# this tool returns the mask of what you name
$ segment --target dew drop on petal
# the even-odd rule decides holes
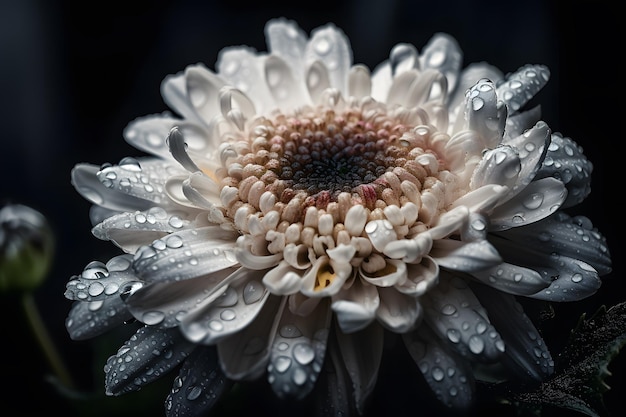
[[[258,301],[263,297],[264,293],[264,287],[260,282],[256,281],[249,281],[246,285],[243,291],[243,299],[246,304],[250,304],[254,303]]]
[[[306,381],[307,375],[305,371],[301,368],[298,368],[294,370],[292,377],[293,382],[297,385],[303,385]]]
[[[300,343],[294,347],[293,354],[294,358],[302,365],[306,365],[314,360],[315,355],[314,351],[310,345],[304,343]]]
[[[447,331],[447,335],[449,340],[454,343],[458,343],[460,341],[461,337],[461,335],[459,331],[455,329],[450,329]]]
[[[445,304],[441,309],[441,313],[448,316],[455,314],[457,311],[456,307],[451,304]]]
[[[192,386],[188,391],[187,395],[187,399],[191,401],[195,400],[196,399],[200,396],[202,392],[202,388],[199,386]]]
[[[290,357],[284,356],[279,356],[273,361],[274,367],[277,372],[282,373],[286,372],[291,365],[292,362]]]
[[[583,276],[581,274],[577,273],[576,273],[572,275],[571,280],[576,283],[578,283],[582,281],[583,280]]]
[[[160,323],[164,320],[165,316],[163,312],[154,310],[156,311],[150,311],[143,314],[142,318],[142,322],[148,325],[155,325]]]
[[[534,193],[530,195],[523,201],[523,205],[528,209],[533,210],[539,208],[543,202],[544,198],[543,194],[539,193]]]
[[[282,337],[289,338],[293,338],[300,337],[302,334],[300,330],[294,325],[290,324],[289,324],[282,327],[279,332]]]
[[[168,247],[173,248],[179,248],[183,245],[183,241],[182,238],[176,235],[172,235],[167,238],[166,243]]]
[[[224,327],[222,323],[220,321],[216,320],[211,320],[208,324],[209,328],[214,331],[218,331],[216,332],[222,331]]]
[[[480,354],[484,349],[484,342],[479,336],[475,335],[474,335],[469,338],[468,344],[470,351],[475,354]]]
[[[230,309],[224,309],[220,314],[220,318],[225,321],[229,321],[233,320],[236,316],[236,314],[234,310]]]
[[[432,368],[431,374],[434,380],[439,382],[443,380],[445,375],[443,369],[437,366]]]

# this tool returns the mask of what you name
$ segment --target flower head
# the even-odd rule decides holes
[[[228,382],[266,378],[278,397],[303,398],[310,393],[319,377],[330,378],[346,372],[352,407],[361,413],[375,384],[386,332],[400,334],[424,378],[445,405],[459,409],[468,406],[474,397],[475,365],[506,372],[507,376],[541,381],[554,370],[550,354],[538,331],[518,303],[518,296],[557,302],[578,300],[593,294],[600,286],[599,276],[610,272],[610,258],[604,239],[585,217],[571,217],[561,210],[579,203],[589,194],[592,166],[574,141],[550,130],[537,108],[525,109],[526,103],[548,82],[549,70],[543,65],[527,65],[508,75],[483,62],[462,68],[462,53],[454,38],[437,33],[420,52],[409,43],[394,46],[389,59],[373,70],[353,62],[348,38],[332,24],[318,29],[308,37],[294,22],[278,19],[266,24],[269,54],[238,46],[222,50],[214,72],[199,63],[165,79],[161,87],[164,99],[174,112],[142,117],[128,124],[124,139],[150,156],[124,158],[116,165],[78,164],[71,174],[74,186],[92,204],[93,235],[116,244],[124,253],[104,263],[92,262],[67,284],[66,298],[76,301],[66,325],[72,339],[90,338],[135,318],[139,330],[106,364],[106,391],[112,396],[139,389],[182,363],[166,405],[169,416],[209,409]]]

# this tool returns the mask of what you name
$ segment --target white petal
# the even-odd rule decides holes
[[[107,395],[119,395],[138,390],[176,368],[189,354],[193,350],[194,345],[184,340],[178,329],[161,329],[142,327],[121,347],[115,355],[109,357],[105,366],[105,389]]]
[[[74,302],[65,322],[66,329],[69,335],[72,340],[86,340],[105,333],[125,323],[133,317],[121,297],[106,297],[108,298],[99,301],[87,302]]]
[[[558,274],[556,279],[546,288],[537,293],[530,296],[531,298],[557,302],[568,302],[581,300],[595,294],[601,285],[601,281],[596,270],[590,265],[576,259],[560,257],[558,265]],[[551,267],[556,267],[556,261]]]
[[[185,81],[187,96],[200,120],[202,120],[207,127],[213,118],[220,113],[219,98],[219,90],[225,83],[220,77],[201,64],[187,67],[185,71]]]
[[[525,104],[542,89],[549,79],[550,73],[548,67],[541,65],[527,65],[522,67],[512,74],[507,77],[505,82],[499,84],[497,89],[498,97],[504,101],[509,109],[509,113],[514,113],[521,109]]]
[[[311,38],[307,44],[305,54],[305,61],[308,65],[316,61],[322,62],[327,68],[331,86],[337,89],[345,96],[347,92],[347,81],[349,68],[352,64],[352,51],[348,39],[343,32],[332,24],[327,25],[316,29],[311,33]]]
[[[274,55],[270,55],[266,59],[264,63],[265,81],[276,104],[281,110],[285,111],[300,106],[308,102],[305,97],[309,95],[303,91],[304,83],[298,83],[292,70],[284,60],[278,56]]]
[[[403,338],[408,351],[420,370],[426,381],[439,400],[448,407],[460,410],[466,409],[472,405],[475,388],[475,379],[469,363],[459,355],[449,349],[441,338],[433,333],[425,324],[414,331],[404,334]]]
[[[459,72],[462,64],[463,54],[457,42],[452,36],[442,33],[437,33],[430,39],[428,43],[423,49],[420,58],[420,67],[423,70],[432,69],[436,70],[444,75],[447,81],[448,92],[454,90],[458,81]]]
[[[157,240],[150,245],[142,247],[136,252],[133,264],[133,268],[139,277],[150,282],[179,280],[201,276],[236,265],[237,261],[234,253],[235,245],[233,233],[215,226],[182,231]]]
[[[468,272],[479,271],[500,263],[502,260],[498,252],[488,241],[484,240],[469,242],[462,242],[457,240],[447,239],[434,241],[430,256],[441,266],[453,270]]]
[[[250,324],[262,309],[270,294],[264,287],[261,281],[263,275],[263,271],[247,270],[241,268],[237,277],[228,287],[222,296],[204,308],[193,311],[182,318],[180,328],[187,338],[195,343],[206,344],[214,344],[228,336],[238,332]]]
[[[163,114],[140,117],[129,123],[123,132],[123,136],[128,143],[134,147],[156,156],[174,161],[165,140],[170,130],[183,120],[172,118],[170,114],[165,113]]]
[[[394,288],[378,288],[378,292],[380,297],[381,302],[379,307],[376,312],[376,318],[385,328],[396,333],[405,333],[419,324],[422,317],[422,308],[417,298],[413,296],[405,295],[399,292]]]
[[[405,263],[401,261],[390,259],[385,259],[386,265],[384,268],[373,273],[366,272],[361,265],[359,271],[359,275],[366,281],[373,285],[380,287],[388,287],[404,283],[407,279],[407,268]]]
[[[494,148],[502,141],[506,119],[506,107],[502,101],[500,101],[496,95],[495,85],[492,81],[485,79],[481,79],[466,92],[466,105],[465,116],[469,129],[479,133],[486,149],[490,149]]]
[[[323,92],[331,86],[327,67],[320,61],[314,61],[307,69],[305,76],[305,83],[308,89],[309,95],[314,103],[319,103]]]
[[[303,275],[302,293],[307,296],[312,297],[322,297],[331,296],[335,294],[339,291],[346,281],[353,273],[351,264],[337,262],[325,256],[321,256],[315,261],[310,269]]]
[[[363,329],[369,325],[375,318],[380,301],[376,287],[357,278],[351,288],[341,292],[333,297],[333,301],[331,306],[336,315],[339,326],[344,333],[352,333]]]
[[[392,73],[396,76],[406,71],[413,69],[419,69],[420,64],[417,50],[414,45],[406,43],[399,43],[392,48],[390,52],[389,62],[392,69]]]
[[[314,387],[324,361],[332,314],[327,302],[321,302],[309,316],[305,317],[291,313],[289,309],[284,309],[271,348],[270,362],[268,366],[268,378],[274,392],[280,397],[286,397],[298,400],[303,398],[311,392]]]
[[[507,263],[503,263],[480,271],[474,271],[470,274],[485,284],[504,292],[519,295],[531,295],[547,287],[551,282],[533,269],[522,267]]]
[[[131,268],[132,255],[121,255],[111,259],[106,265],[98,261],[90,262],[79,275],[73,276],[66,285],[65,297],[71,300],[92,302],[90,301],[98,301],[113,297],[119,297],[120,293],[124,292],[127,286],[140,281],[133,272]],[[113,266],[112,268],[107,268],[107,264]]]
[[[426,256],[422,258],[421,263],[411,264],[407,264],[407,281],[395,286],[396,290],[402,293],[417,297],[422,295],[439,282],[439,265],[430,257]]]
[[[487,287],[478,285],[473,288],[481,303],[488,311],[490,319],[501,335],[506,345],[505,360],[509,368],[513,368],[515,372],[527,378],[529,377],[536,381],[543,381],[554,372],[554,363],[546,344],[532,322],[524,312],[522,307],[512,295],[508,295]]]
[[[357,411],[362,415],[365,410],[365,406],[366,402],[373,391],[376,384],[383,351],[383,339],[384,335],[383,328],[376,323],[373,324],[362,330],[354,333],[346,334],[337,329],[336,334],[337,340],[346,370],[351,379]]]
[[[217,346],[222,370],[228,378],[235,380],[254,380],[264,374],[269,360],[271,344],[275,334],[280,316],[285,303],[285,298],[270,296],[256,318],[247,326],[229,337],[219,340]]]
[[[281,261],[278,265],[265,274],[262,281],[271,293],[277,295],[287,295],[295,293],[299,291],[302,285],[302,271],[299,271],[290,266],[286,261]]]
[[[489,320],[485,311],[471,290],[461,278],[441,273],[439,284],[427,292],[421,299],[424,308],[425,320],[432,329],[456,351],[464,357],[481,362],[492,362],[499,358],[505,349],[504,344],[500,336]]]
[[[267,45],[270,52],[282,58],[292,64],[295,70],[298,65],[303,63],[303,58],[307,40],[307,36],[295,22],[283,18],[279,19],[272,19],[266,24],[265,33],[267,41]]]
[[[365,225],[365,230],[374,248],[380,252],[383,252],[388,243],[397,240],[397,235],[393,228],[393,226],[388,220],[384,219],[385,220],[372,220]]]
[[[203,123],[196,113],[192,105],[190,97],[188,96],[186,84],[185,71],[182,71],[175,74],[168,75],[161,83],[161,95],[168,107],[176,111],[184,119],[199,123]]]
[[[489,184],[504,186],[511,188],[515,186],[522,167],[517,151],[512,147],[505,145],[486,151],[480,162],[473,172],[470,184],[470,188],[474,190]]]
[[[206,276],[178,281],[160,282],[146,285],[126,297],[126,301],[129,310],[138,321],[151,326],[166,327],[177,327],[180,323],[180,319],[186,315],[213,302],[227,291],[228,284],[240,275],[241,271],[236,271],[231,267]]]
[[[561,206],[567,195],[567,191],[562,182],[552,178],[544,178],[532,182],[513,198],[505,203],[496,208],[490,217],[491,223],[490,230],[504,230],[521,226],[533,223],[543,219],[554,213]]]
[[[370,96],[372,87],[372,82],[369,68],[360,64],[358,64],[351,67],[348,77],[348,96],[359,98]]]

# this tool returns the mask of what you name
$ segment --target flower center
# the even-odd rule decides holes
[[[227,155],[222,176],[221,200],[227,216],[238,230],[249,237],[252,253],[278,253],[289,243],[303,243],[320,254],[344,241],[362,235],[366,221],[385,220],[397,238],[413,235],[424,229],[443,204],[442,190],[452,184],[435,152],[438,135],[445,135],[429,125],[412,126],[402,114],[381,106],[367,109],[349,106],[342,110],[331,107],[305,108],[288,115],[277,113],[271,118],[257,118],[248,127],[246,135],[232,141],[222,151],[222,155]],[[424,192],[432,195],[423,202]],[[419,210],[424,214],[418,220]]]

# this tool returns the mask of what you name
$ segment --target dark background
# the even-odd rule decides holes
[[[122,130],[135,117],[167,110],[158,90],[162,78],[201,61],[212,69],[221,47],[244,44],[266,51],[263,29],[267,19],[283,16],[295,20],[306,32],[332,21],[350,37],[355,63],[365,63],[371,68],[388,57],[389,50],[398,42],[411,42],[420,50],[435,32],[448,32],[457,39],[464,53],[464,64],[485,60],[508,73],[527,63],[543,63],[551,69],[551,80],[537,98],[549,127],[577,140],[594,166],[591,196],[574,212],[587,215],[607,238],[615,266],[598,293],[580,304],[557,306],[555,318],[547,323],[546,340],[558,349],[582,312],[591,314],[601,305],[611,306],[626,299],[623,282],[624,262],[621,253],[624,214],[620,207],[623,177],[623,108],[617,105],[623,82],[623,47],[616,3],[589,1],[568,2],[563,6],[537,0],[521,2],[481,1],[344,1],[318,0],[314,2],[274,1],[120,1],[94,2],[29,0],[0,2],[0,201],[27,204],[47,215],[57,241],[56,256],[48,280],[34,295],[52,337],[78,384],[87,391],[102,392],[104,358],[116,352],[124,337],[105,346],[70,340],[63,324],[71,303],[63,297],[66,281],[92,260],[105,261],[117,252],[111,243],[99,241],[89,234],[88,205],[70,185],[70,171],[77,162],[115,163],[123,157],[141,154],[123,141]],[[0,300],[3,355],[0,413],[8,417],[37,415],[50,410],[70,416],[78,413],[45,379],[50,372],[20,310],[19,298],[4,294]],[[386,401],[402,396],[411,409],[398,405],[391,410],[397,415],[429,415],[429,406],[417,392],[425,387],[404,378],[417,369],[396,369],[392,359],[381,376],[372,413],[378,415]],[[93,403],[90,414],[124,415],[124,406],[137,415],[163,415],[161,406],[172,378],[165,377],[167,387],[125,400],[110,398]],[[608,368],[614,375],[606,380],[613,387],[605,396],[607,407],[616,416],[624,405],[626,361],[622,353]],[[262,417],[273,406],[242,406]],[[257,396],[271,396],[266,387],[258,386]],[[125,401],[116,412],[113,402]]]

